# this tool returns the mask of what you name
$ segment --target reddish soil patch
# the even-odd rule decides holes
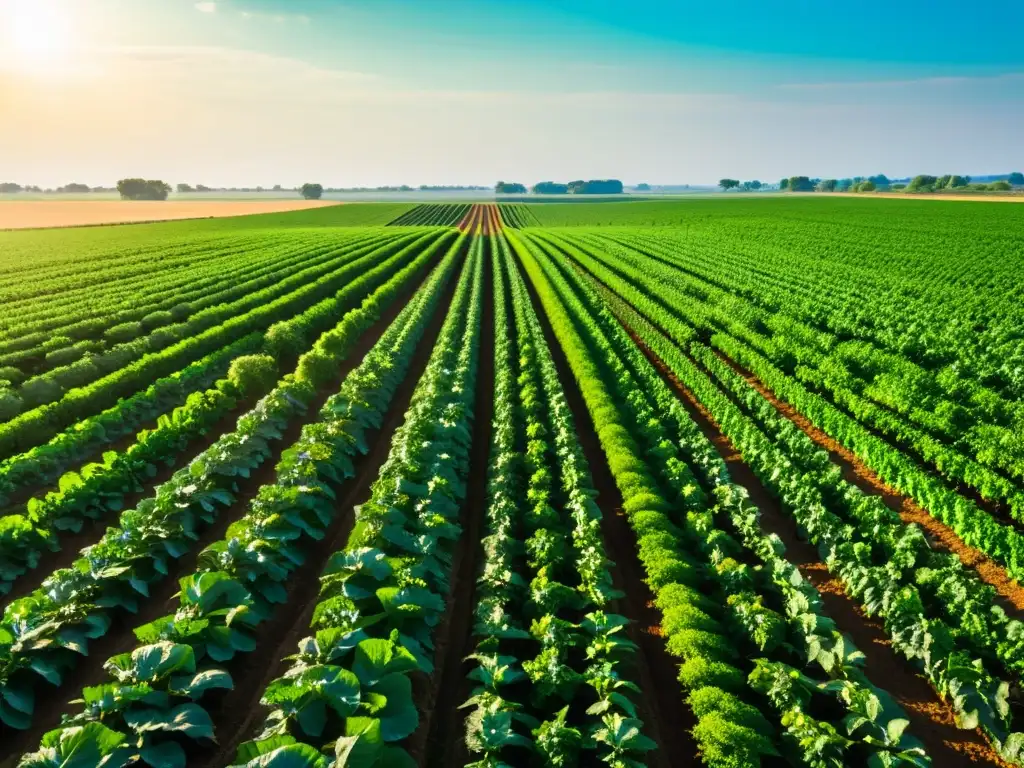
[[[529,277],[523,274],[535,310],[539,316],[545,339],[552,354],[566,398],[574,417],[577,433],[598,492],[597,502],[602,512],[602,529],[609,558],[614,561],[612,576],[615,587],[625,594],[613,609],[631,620],[629,631],[630,639],[637,644],[635,680],[641,689],[640,716],[644,723],[646,734],[658,744],[657,750],[648,755],[649,765],[665,768],[699,764],[696,744],[690,732],[697,723],[691,711],[684,703],[684,694],[677,680],[678,661],[668,654],[660,629],[660,616],[653,604],[654,597],[644,581],[643,569],[638,559],[635,537],[622,511],[622,497],[616,485],[581,392]]]
[[[446,761],[438,763],[437,758],[452,750],[464,749],[463,724],[467,711],[458,708],[468,697],[465,684],[472,667],[464,658],[473,651],[472,624],[476,582],[480,567],[481,549],[480,543],[484,511],[487,501],[487,484],[494,409],[494,347],[495,325],[491,258],[488,254],[485,258],[485,287],[475,404],[469,482],[460,521],[463,531],[452,565],[452,588],[447,600],[445,618],[435,634],[436,641],[433,676],[417,686],[420,726],[407,742],[407,748],[418,765],[461,765],[465,762]]]
[[[865,655],[867,674],[872,681],[889,692],[906,711],[912,734],[921,740],[936,766],[1004,765],[980,730],[966,731],[956,727],[951,708],[939,699],[926,679],[915,672],[893,649],[881,622],[865,615],[858,604],[848,596],[841,582],[830,574],[813,545],[798,536],[796,524],[759,480],[704,407],[663,362],[629,327],[624,324],[631,337],[671,386],[691,416],[728,465],[733,482],[747,489],[751,499],[761,512],[761,525],[764,530],[778,535],[786,547],[786,556],[820,593],[826,612]]]
[[[277,200],[273,201],[6,201],[0,202],[0,230],[13,229],[48,228],[130,223],[143,223],[172,220],[229,217],[256,214],[294,211],[339,204],[333,201],[311,201]]]
[[[121,614],[116,617],[106,635],[90,644],[88,653],[57,689],[45,689],[45,682],[40,685],[33,727],[23,732],[5,734],[4,747],[9,757],[0,761],[0,767],[5,768],[18,755],[35,747],[43,734],[59,725],[61,715],[69,709],[67,701],[85,687],[99,684],[107,678],[102,665],[113,655],[130,651],[138,644],[132,629],[171,613],[177,605],[173,599],[179,588],[179,579],[195,571],[198,556],[205,547],[222,538],[230,524],[242,516],[261,487],[276,480],[276,465],[283,450],[298,440],[303,425],[314,418],[326,400],[336,392],[345,376],[358,365],[400,311],[404,303],[401,297],[396,297],[395,302],[372,327],[365,332],[344,362],[340,365],[336,379],[319,393],[304,416],[295,418],[278,441],[273,442],[273,453],[250,477],[240,481],[234,504],[220,511],[218,519],[193,542],[188,553],[172,565],[170,574],[151,588],[150,598],[143,600],[139,614]]]
[[[886,484],[851,451],[816,426],[792,406],[781,400],[756,377],[716,349],[716,354],[742,376],[781,414],[793,422],[814,442],[829,453],[831,460],[842,469],[844,478],[868,494],[877,495],[907,523],[914,523],[923,528],[934,548],[955,554],[966,567],[974,569],[980,579],[994,588],[1009,612],[1024,613],[1024,588],[1006,574],[1005,569],[979,550],[965,543],[946,525],[933,517],[912,499]]]

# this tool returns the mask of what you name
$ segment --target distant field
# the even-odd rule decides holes
[[[0,229],[26,229],[207,218],[217,218],[308,209],[338,204],[333,201],[280,200],[266,201],[169,201],[161,202],[108,200],[98,201],[61,201],[40,200],[36,201],[0,201]]]

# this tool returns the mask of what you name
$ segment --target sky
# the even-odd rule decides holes
[[[784,176],[984,174],[1024,169],[1024,2],[1016,0],[503,0],[0,0],[0,180],[54,187],[71,182],[110,186],[120,177],[139,176],[214,186],[297,185],[309,180],[344,187],[396,184],[485,184],[616,177],[628,183],[707,184],[724,177],[775,181]]]

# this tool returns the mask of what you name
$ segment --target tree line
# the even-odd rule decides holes
[[[974,182],[970,176],[950,174],[941,176],[921,175],[902,181],[891,180],[884,174],[865,177],[860,176],[838,179],[813,178],[806,176],[793,176],[781,179],[777,186],[778,190],[797,192],[870,192],[878,190],[904,191],[914,193],[949,191],[1009,191],[1015,187],[1024,186],[1024,173],[1014,172],[987,182]],[[753,191],[770,187],[757,180],[742,182],[736,179],[722,178],[718,185],[724,191],[739,189]]]
[[[598,195],[623,194],[623,183],[616,179],[606,179],[604,180],[576,180],[565,183],[550,181],[544,181],[536,183],[529,188],[529,193],[547,195],[578,194],[593,194]],[[496,194],[527,194],[527,188],[523,183],[498,181],[494,188]]]

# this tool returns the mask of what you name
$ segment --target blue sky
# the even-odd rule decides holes
[[[51,37],[45,60],[24,40],[0,40],[0,145],[21,148],[2,171],[36,183],[105,182],[129,172],[225,184],[292,184],[314,177],[334,186],[406,183],[490,183],[494,180],[616,176],[629,182],[708,183],[722,176],[770,179],[797,173],[819,175],[1006,172],[1024,164],[1024,44],[1024,3],[1006,0],[953,3],[949,0],[791,0],[703,0],[547,0],[23,0],[0,0],[0,20],[30,16],[31,36]]]

